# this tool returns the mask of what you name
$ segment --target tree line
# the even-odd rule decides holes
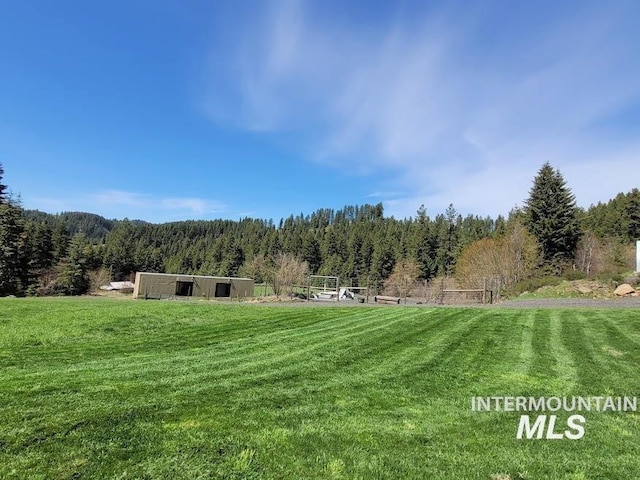
[[[574,198],[559,172],[546,163],[540,170],[522,210],[516,208],[506,217],[493,218],[459,214],[452,204],[444,213],[432,215],[422,205],[413,217],[401,219],[385,216],[382,204],[345,207],[341,209],[320,209],[310,214],[292,215],[279,221],[248,218],[238,220],[195,220],[158,224],[134,220],[109,220],[91,213],[67,212],[54,215],[22,208],[2,183],[3,171],[0,163],[0,295],[57,294],[83,294],[95,283],[128,279],[133,271],[142,271],[222,276],[248,276],[259,282],[272,280],[269,275],[285,255],[304,263],[307,273],[339,276],[343,281],[382,289],[385,283],[410,271],[413,278],[425,281],[456,274],[461,282],[473,283],[483,275],[502,275],[513,283],[544,270],[558,274],[569,269],[587,268],[585,238],[593,245],[615,244],[623,248],[640,236],[640,192],[636,189],[584,210],[576,207]]]

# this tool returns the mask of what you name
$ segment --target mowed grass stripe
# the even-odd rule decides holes
[[[187,312],[183,307],[171,313],[181,315],[174,319],[170,333],[166,332],[164,328],[166,320],[158,321],[158,325],[148,328],[149,324],[153,324],[154,319],[145,317],[141,319],[121,311],[110,312],[106,318],[99,318],[89,330],[93,335],[86,337],[64,337],[52,345],[48,343],[35,345],[49,349],[48,354],[58,358],[68,357],[71,361],[78,360],[73,354],[91,352],[94,357],[103,352],[109,352],[115,349],[122,353],[137,352],[147,350],[155,352],[183,347],[195,348],[206,347],[219,343],[234,345],[234,340],[238,343],[246,342],[249,337],[258,337],[267,332],[278,334],[280,328],[285,329],[308,323],[308,319],[300,319],[295,311],[272,312],[263,308],[265,315],[264,321],[258,322],[253,321],[249,331],[245,320],[238,316],[246,307],[221,306],[215,307],[196,304]],[[205,320],[193,325],[191,319],[182,317],[183,311],[188,314],[211,315]],[[21,344],[16,345],[17,354],[25,346],[32,346],[28,336]],[[27,348],[22,357],[28,356],[31,350]],[[338,325],[339,317],[335,317]],[[115,306],[120,307],[121,301]]]
[[[208,348],[215,346],[233,351],[239,348],[251,348],[258,342],[265,345],[269,344],[271,338],[285,339],[291,335],[299,335],[295,329],[328,330],[343,327],[344,317],[334,314],[330,321],[320,318],[312,322],[299,319],[295,309],[259,309],[268,314],[258,322],[253,321],[249,330],[244,321],[236,321],[233,315],[238,308],[223,306],[215,307],[195,305],[194,308],[201,308],[215,317],[208,322],[196,326],[179,324],[174,326],[169,333],[160,329],[153,331],[137,331],[139,323],[136,319],[117,319],[116,322],[123,324],[121,328],[128,328],[137,333],[132,337],[99,339],[90,341],[75,339],[74,343],[57,346],[42,345],[25,349],[25,345],[18,345],[9,350],[13,366],[27,368],[31,365],[27,358],[37,361],[44,350],[52,360],[65,360],[70,363],[80,360],[78,353],[90,358],[112,357],[115,352],[124,355],[134,354],[139,357],[185,349],[184,347],[196,351],[200,348]],[[94,330],[105,328],[105,324],[99,324]],[[26,347],[30,347],[28,338]],[[220,318],[221,313],[227,317]],[[113,322],[108,321],[106,327]],[[288,335],[288,331],[295,332]]]
[[[437,395],[447,391],[462,388],[470,375],[475,375],[482,366],[476,365],[469,369],[470,358],[477,354],[477,341],[484,326],[487,312],[473,312],[477,314],[466,316],[460,310],[448,312],[450,323],[456,326],[444,332],[424,355],[413,360],[408,367],[401,374],[402,381],[413,380],[411,388]]]
[[[601,367],[600,374],[603,378],[603,388],[610,392],[611,385],[618,384],[622,381],[627,382],[629,378],[637,378],[638,366],[640,359],[640,346],[626,331],[626,325],[621,325],[614,321],[609,313],[605,311],[593,312],[593,318],[589,321],[584,320],[585,331],[594,338],[592,345],[591,352],[594,358]],[[629,395],[631,392],[617,392],[622,395]]]
[[[359,338],[367,334],[371,338],[384,337],[394,323],[402,321],[402,316],[385,315],[381,318],[373,317],[357,322],[346,322],[339,332],[325,333],[317,337],[311,333],[305,335],[297,336],[294,342],[278,342],[260,346],[260,350],[241,353],[235,358],[231,359],[227,357],[219,358],[215,349],[205,353],[199,358],[206,361],[202,367],[188,363],[182,372],[190,383],[193,379],[201,388],[208,389],[210,384],[214,383],[219,386],[235,385],[239,387],[249,383],[261,382],[269,378],[295,375],[303,363],[307,374],[320,367],[318,360],[314,362],[312,354],[346,346],[354,343],[359,345]],[[155,372],[161,375],[164,370],[160,364],[160,368],[150,370],[151,375]],[[158,384],[164,384],[165,380],[159,379]]]
[[[237,382],[239,378],[255,381],[270,375],[280,365],[296,361],[313,351],[340,341],[351,343],[351,338],[366,330],[370,337],[376,330],[389,328],[389,317],[372,318],[367,322],[356,322],[348,326],[343,326],[342,335],[327,340],[319,341],[311,336],[312,341],[297,344],[295,348],[279,345],[271,346],[271,350],[256,352],[249,355],[240,355],[235,359],[236,367],[220,368],[220,360],[213,350],[210,355],[196,355],[192,352],[183,353],[179,351],[171,355],[162,354],[161,358],[130,358],[93,362],[89,365],[79,364],[69,369],[61,369],[49,368],[45,371],[29,374],[20,380],[25,385],[26,391],[35,394],[50,390],[46,384],[39,386],[32,383],[38,377],[44,378],[52,374],[62,374],[72,382],[79,373],[87,368],[97,370],[103,369],[107,379],[123,382],[137,382],[142,386],[152,384],[156,389],[167,384],[174,387],[180,383],[179,377],[184,377],[186,382],[202,385],[205,380],[210,384],[225,386],[225,379],[231,379],[231,383]],[[241,377],[242,372],[250,372],[252,376]],[[281,370],[277,374],[285,374],[287,370]],[[374,329],[371,324],[379,324]],[[289,367],[288,370],[296,370]]]
[[[428,316],[421,312],[415,312],[415,317],[402,327],[404,328],[394,336],[392,341],[381,344],[377,342],[371,342],[368,349],[352,347],[358,357],[350,359],[352,365],[356,362],[356,367],[352,369],[354,383],[363,382],[368,382],[372,380],[397,382],[415,374],[417,370],[423,370],[423,364],[443,352],[448,345],[447,340],[458,334],[458,332],[467,328],[466,322],[459,319],[453,312],[440,310],[431,312]]]
[[[547,376],[555,373],[555,365],[552,357],[549,353],[551,349],[550,339],[551,335],[551,319],[549,315],[543,315],[539,310],[536,314],[532,334],[532,357],[529,370],[529,373],[534,376]]]
[[[584,441],[516,441],[517,414],[470,412],[469,396],[521,394],[562,395],[575,375],[577,395],[632,391],[638,387],[638,376],[609,375],[603,390],[584,389],[585,368],[613,373],[620,364],[627,370],[637,362],[631,340],[637,329],[638,311],[612,312],[608,322],[599,312],[562,310],[438,309],[410,308],[295,308],[132,302],[125,306],[95,302],[95,319],[80,326],[72,318],[69,339],[39,337],[40,345],[30,345],[32,332],[54,327],[57,323],[41,317],[47,328],[11,321],[12,353],[22,334],[29,368],[0,368],[0,478],[51,478],[404,478],[495,478],[499,474],[514,478],[633,478],[640,468],[640,425],[636,415],[590,415]],[[55,304],[59,324],[82,309],[80,302]],[[47,303],[10,301],[10,305],[20,303],[23,315]],[[606,352],[607,347],[626,352],[619,358]],[[133,325],[137,315],[145,316],[140,325]],[[0,350],[6,346],[0,326]],[[46,355],[58,348],[60,355]]]
[[[388,334],[396,328],[396,324],[404,321],[404,314],[390,312],[374,320],[362,321],[349,327],[345,326],[340,333],[318,341],[312,337],[301,337],[295,345],[274,346],[268,355],[249,356],[239,361],[237,366],[232,368],[209,370],[205,368],[188,374],[189,379],[195,375],[198,380],[196,389],[209,390],[213,384],[219,388],[228,388],[232,386],[247,388],[254,384],[260,385],[266,381],[295,381],[303,374],[307,380],[319,377],[323,378],[335,368],[344,368],[352,365],[356,357],[367,350],[367,345],[376,345],[377,349],[387,350],[386,345],[398,341]],[[348,365],[344,362],[344,358],[348,359]],[[216,367],[218,361],[212,359]]]
[[[523,325],[521,333],[520,352],[520,359],[517,370],[523,374],[527,374],[530,366],[533,360],[534,353],[533,342],[533,333],[536,315],[534,311],[528,311],[524,313]]]
[[[174,376],[183,374],[196,379],[209,378],[213,381],[235,376],[245,371],[257,370],[268,371],[270,366],[289,362],[335,343],[349,341],[365,332],[372,334],[378,330],[385,330],[394,321],[400,321],[400,316],[395,319],[390,315],[372,317],[364,312],[358,312],[353,319],[342,318],[338,335],[330,331],[323,331],[321,336],[314,330],[304,333],[296,333],[290,336],[283,332],[283,341],[274,343],[271,337],[256,343],[252,337],[247,339],[247,347],[231,347],[220,350],[218,345],[205,348],[200,348],[196,351],[180,349],[177,345],[172,352],[155,352],[149,346],[145,354],[136,358],[126,357],[118,357],[103,361],[94,361],[89,364],[80,363],[70,368],[63,366],[56,370],[40,374],[36,372],[26,375],[27,379],[52,373],[75,375],[79,369],[99,369],[116,370],[127,374],[123,381],[140,371],[144,373],[146,383],[165,383]],[[171,375],[167,377],[166,370],[170,367]],[[294,341],[288,342],[291,337]]]
[[[571,321],[564,318],[562,312],[556,312],[549,313],[550,321],[550,336],[549,340],[550,354],[554,360],[554,370],[556,374],[554,385],[554,389],[560,394],[568,396],[574,391],[578,381],[577,368],[573,355],[566,347],[562,341],[562,325],[564,321]]]
[[[390,323],[389,318],[394,318],[395,316],[396,321],[400,321],[403,315],[398,314],[401,311],[391,312],[390,310],[390,314],[388,319],[384,316],[375,320],[375,323],[381,323],[383,324],[378,326],[378,329],[385,329],[389,328]],[[246,380],[246,378],[235,376],[235,382],[231,382],[236,384],[239,382],[241,383]],[[344,334],[338,339],[343,340],[348,340],[354,335],[352,334],[348,335]],[[201,385],[201,379],[196,377],[191,379],[191,383],[195,382],[197,385]],[[173,383],[174,388],[180,386],[173,380],[169,383]],[[369,338],[376,342],[376,339],[369,334]],[[195,393],[193,389],[189,389],[189,394]],[[42,394],[46,392],[41,391],[39,392],[29,392],[38,394],[36,393]],[[282,376],[281,371],[276,374]],[[74,375],[81,372],[75,371]],[[145,375],[149,372],[143,372]],[[369,329],[369,333],[373,330]],[[134,377],[137,376],[134,372]],[[110,369],[110,371],[115,371],[113,370]],[[236,387],[239,385],[235,385]],[[314,346],[317,347],[317,345]]]

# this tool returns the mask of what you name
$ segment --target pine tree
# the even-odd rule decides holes
[[[21,284],[27,293],[35,291],[38,277],[44,273],[53,263],[51,236],[51,231],[48,225],[43,222],[36,222],[29,220],[24,224],[23,243],[23,263],[21,268],[23,276],[21,280]]]
[[[372,286],[378,289],[382,288],[384,280],[386,280],[392,272],[396,262],[393,252],[393,246],[390,241],[382,238],[379,243],[375,245],[372,257],[371,272],[370,271]]]
[[[137,266],[135,260],[135,236],[136,228],[127,218],[118,224],[109,234],[106,241],[107,245],[105,251],[104,264],[110,271],[111,279],[116,281],[128,279],[129,275],[137,270]],[[191,266],[188,271],[180,272],[181,273],[191,273]]]
[[[304,261],[306,261],[309,267],[310,273],[314,274],[318,272],[322,262],[322,257],[320,248],[320,244],[313,233],[312,231],[307,231],[303,241],[302,256]]]
[[[24,222],[22,218],[22,211],[18,203],[12,201],[6,193],[7,187],[1,183],[4,171],[0,163],[0,296],[22,293],[23,285],[26,274],[26,264],[24,234]]]
[[[534,180],[530,195],[525,205],[524,218],[529,231],[535,236],[541,246],[544,260],[551,265],[558,266],[562,263],[573,259],[581,233],[578,218],[578,210],[575,203],[575,198],[567,186],[564,179],[559,171],[553,169],[549,163],[544,163]]]
[[[632,242],[635,241],[640,240],[640,191],[635,187],[628,195],[629,201],[626,207],[626,213],[628,224],[628,234],[629,238]]]
[[[64,265],[60,275],[60,284],[67,295],[82,295],[88,291],[90,284],[87,272],[86,259],[84,253],[85,243],[85,239],[83,235],[79,233],[72,238],[69,247],[68,255],[63,264]]]
[[[232,239],[224,244],[224,252],[219,271],[221,275],[230,277],[237,276],[240,268],[244,262],[244,253],[239,244]]]
[[[54,261],[58,262],[62,260],[66,257],[70,238],[69,234],[66,227],[64,223],[60,221],[56,224],[54,229],[52,233],[52,237],[53,257]]]
[[[21,293],[21,279],[25,278],[24,238],[23,237],[24,227],[20,209],[9,203],[0,203],[0,296],[7,295],[13,295]]]
[[[8,202],[7,201],[7,196],[6,192],[7,186],[3,184],[2,183],[2,179],[4,174],[4,170],[2,165],[0,162],[0,204]]]

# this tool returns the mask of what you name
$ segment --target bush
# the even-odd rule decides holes
[[[582,280],[586,278],[586,276],[585,272],[579,270],[575,270],[571,269],[564,272],[563,277],[565,280],[569,281]]]
[[[640,273],[636,273],[629,276],[624,279],[624,283],[626,283],[630,285],[635,288],[640,284]]]
[[[612,284],[617,286],[623,283],[624,278],[622,274],[617,272],[607,271],[597,276],[597,279],[602,282]]]
[[[535,277],[523,280],[519,282],[507,291],[508,296],[516,296],[526,292],[532,292],[546,286],[554,286],[558,285],[562,282],[562,278],[554,276],[546,276],[542,277]]]

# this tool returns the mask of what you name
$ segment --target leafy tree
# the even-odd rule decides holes
[[[524,218],[529,231],[535,236],[541,246],[544,260],[549,264],[557,266],[564,262],[573,260],[581,233],[578,217],[578,210],[575,204],[575,198],[566,185],[565,181],[559,171],[553,169],[549,163],[545,163],[539,171],[536,177],[524,210]]]
[[[603,270],[604,258],[603,243],[592,231],[587,231],[578,244],[576,255],[576,264],[577,268],[588,276],[594,273],[599,273]]]
[[[385,291],[392,295],[404,298],[408,296],[415,285],[420,272],[419,267],[416,261],[412,259],[405,259],[397,262],[395,265],[391,274],[385,283]]]
[[[241,276],[254,279],[256,283],[262,283],[266,281],[269,271],[269,266],[263,254],[258,254],[245,262],[240,269],[239,273]]]
[[[531,276],[539,262],[540,256],[539,247],[535,238],[519,221],[515,220],[508,225],[505,235],[493,238],[484,238],[470,244],[463,251],[456,265],[456,279],[467,288],[482,288],[485,279],[497,280],[502,288],[509,288],[522,280]]]
[[[296,284],[301,285],[305,282],[308,271],[308,267],[307,263],[289,253],[280,253],[275,260],[275,264],[270,276],[274,293],[279,296],[283,293],[291,293]]]

